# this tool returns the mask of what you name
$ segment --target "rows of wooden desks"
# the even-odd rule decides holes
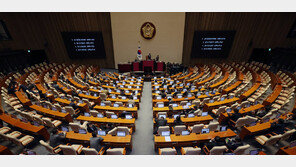
[[[221,80],[214,84],[210,85],[210,88],[215,88],[221,85],[227,81],[229,76],[229,73],[226,71],[223,78]]]
[[[190,72],[190,73],[184,76],[177,78],[178,80],[182,80],[192,75],[193,73],[194,72]]]
[[[161,112],[167,112],[168,114],[172,114],[168,112],[170,111],[169,107],[163,107],[161,108],[157,107],[153,107],[153,115],[155,118],[156,114],[156,113]],[[176,111],[189,110],[194,108],[194,105],[192,105],[184,108],[184,106],[181,106],[173,107],[173,111]]]
[[[253,85],[250,89],[243,93],[240,97],[241,100],[243,100],[250,96],[260,87],[261,83],[259,82],[257,82],[254,84]]]
[[[76,120],[79,120],[91,122],[98,124],[103,124],[110,123],[120,126],[126,126],[130,128],[132,127],[134,131],[135,129],[135,118],[129,119],[125,119],[119,118],[115,119],[104,117],[102,118],[90,116],[90,117],[80,115],[80,116],[77,117]]]
[[[241,139],[243,139],[247,136],[255,135],[265,131],[269,129],[271,127],[271,123],[275,121],[274,120],[270,120],[270,121],[263,123],[257,123],[256,125],[248,127],[244,126],[243,127],[239,135]],[[285,119],[286,119],[286,116],[282,116],[284,115],[280,116],[280,118]]]
[[[214,119],[213,118],[213,117],[209,115],[205,116],[201,116],[189,117],[181,117],[181,120],[185,125],[190,126],[197,124],[204,123],[202,124],[207,124]],[[175,119],[173,118],[166,118],[167,122],[170,126],[173,124]],[[154,124],[155,123],[155,119],[153,119]]]
[[[75,80],[71,78],[73,77],[69,77],[68,80],[76,87],[82,90],[87,90],[87,87],[80,84],[75,81],[73,81]]]
[[[210,77],[209,77],[204,80],[197,83],[197,86],[199,86],[206,83],[207,82],[208,82],[214,78],[216,74],[216,72],[212,72]]]
[[[222,101],[216,101],[212,103],[205,103],[203,110],[204,111],[209,111],[215,108],[217,108],[224,105],[230,105],[238,101],[240,99],[236,97],[234,97],[230,99],[226,99]]]
[[[236,136],[236,133],[229,129],[226,131],[219,132],[211,131],[206,134],[200,134],[190,133],[190,134],[185,136],[172,134],[170,136],[170,140],[166,141],[166,138],[163,136],[158,136],[154,135],[155,150],[156,149],[162,147],[171,147],[190,146],[197,145],[200,143],[207,142],[212,139],[218,136],[222,138],[227,138]]]
[[[57,82],[57,84],[62,90],[68,94],[72,95],[70,94],[72,94],[72,90],[64,86],[59,82]]]
[[[258,105],[255,105],[245,108],[240,109],[239,112],[240,113],[244,115],[248,113],[249,112],[253,111],[258,110],[264,107],[264,105],[260,104],[256,104]],[[227,119],[228,121],[228,116],[227,112],[223,112],[225,113],[221,113],[219,117],[218,121],[220,124],[226,121]],[[230,113],[234,113],[232,110]]]
[[[89,112],[89,108],[87,104],[85,103],[76,103],[75,101],[76,105],[78,105],[79,109],[84,112]],[[57,98],[56,97],[55,101],[60,103],[65,106],[65,105],[69,105],[71,102],[71,101],[67,99]]]
[[[42,115],[45,115],[55,119],[63,120],[69,122],[73,122],[73,119],[69,113],[64,113],[57,111],[52,110],[47,108],[45,108],[41,106],[36,105],[32,105],[29,107],[37,112],[42,113]]]
[[[95,89],[89,89],[89,91],[99,93],[101,92],[101,90]],[[120,95],[121,93],[120,92],[116,92],[112,91],[113,92],[109,92],[112,96],[112,94],[116,95]],[[125,93],[124,92],[125,96],[129,96],[134,94],[131,93]],[[139,99],[141,97],[141,93],[137,93],[137,98]]]
[[[4,122],[5,122],[11,126],[17,129],[19,129],[24,132],[33,135],[41,136],[46,140],[48,140],[50,135],[49,134],[47,130],[44,126],[35,126],[28,122],[29,123],[24,122],[19,119],[15,118],[10,115],[6,114],[2,113],[4,114],[0,114],[0,119]]]
[[[186,82],[190,82],[194,81],[198,79],[204,75],[204,71],[203,70],[200,74],[194,77],[187,80],[186,81]]]
[[[105,135],[107,136],[99,136],[102,137],[104,139],[103,142],[106,146],[119,147],[125,147],[131,149],[132,149],[132,139],[131,135],[127,135],[123,137],[113,136],[109,134]],[[76,133],[73,131],[69,131],[71,132],[66,132],[66,139],[72,142],[75,142],[85,144],[89,144],[90,140],[90,139],[92,136],[92,134],[90,133],[84,134]]]
[[[276,85],[275,88],[270,96],[265,100],[264,99],[263,105],[271,105],[277,98],[280,94],[282,89],[282,86],[280,85]]]
[[[123,112],[124,111],[131,112],[135,117],[136,119],[138,116],[137,112],[138,108],[139,107],[131,107],[133,108],[127,107],[117,107],[105,106],[101,106],[97,105],[93,108],[96,110],[106,112],[104,111],[109,111],[118,112],[119,114]]]

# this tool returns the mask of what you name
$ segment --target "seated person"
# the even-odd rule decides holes
[[[180,116],[179,117],[178,115],[174,121],[174,126],[180,125],[184,125],[184,123],[182,121]]]
[[[242,118],[242,114],[238,112],[240,111],[236,108],[235,107],[234,112],[233,114],[227,113],[230,120],[234,121],[235,123],[241,116]]]
[[[98,129],[97,128],[94,124],[90,123],[87,123],[87,131],[90,133],[96,132],[97,134]]]
[[[210,140],[208,144],[207,142],[205,145],[210,151],[214,146],[221,146],[226,145],[226,144],[225,140],[221,138],[218,136],[214,137],[216,138]]]
[[[97,137],[97,133],[96,132],[92,132],[92,137],[90,139],[90,148],[92,148],[96,149],[97,152],[99,152],[103,146],[104,149],[103,143],[103,140],[105,140],[101,137]]]
[[[236,137],[232,139],[226,138],[226,144],[227,148],[233,151],[238,147],[241,146],[243,146],[243,144],[239,136],[236,136]]]
[[[101,129],[107,132],[106,133],[106,134],[115,127],[113,125],[112,123],[108,123],[108,124],[100,126]]]
[[[286,121],[280,118],[280,119],[277,120],[279,121],[271,123],[271,126],[268,131],[271,133],[272,132],[276,133],[277,134],[281,134],[285,133],[286,128],[285,130],[285,128],[288,124]]]
[[[154,134],[156,134],[158,130],[159,126],[167,126],[168,124],[167,125],[167,121],[168,120],[164,119],[165,118],[161,116],[160,119],[156,118],[155,119],[155,125]]]
[[[71,100],[71,103],[68,105],[71,106],[74,110],[78,109],[78,107],[74,102],[74,100]]]
[[[54,128],[51,133],[50,138],[50,140],[49,145],[54,148],[55,147],[56,147],[61,144],[65,144],[65,132],[61,133],[58,133],[58,130],[55,128]]]

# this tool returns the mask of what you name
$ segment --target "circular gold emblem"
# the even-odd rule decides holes
[[[140,31],[143,38],[147,39],[151,39],[155,36],[156,30],[156,29],[153,23],[149,22],[145,22],[141,27]]]

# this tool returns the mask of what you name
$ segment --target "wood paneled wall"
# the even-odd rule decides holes
[[[114,59],[112,35],[110,13],[93,13],[89,12],[87,13],[0,13],[0,19],[4,20],[13,40],[9,41],[0,41],[0,50],[8,48],[12,50],[23,49],[30,49],[34,50],[41,49],[45,50],[49,60],[52,62],[66,62],[98,65],[105,68],[114,68]],[[106,58],[102,59],[69,59],[61,34],[62,31],[102,31],[106,54]]]
[[[222,13],[218,12],[212,13],[205,12],[207,13],[186,13],[184,39],[182,62],[187,65],[192,65],[198,63],[215,63],[223,61],[247,61],[249,58],[254,48],[263,48],[286,47],[296,47],[296,39],[287,38],[287,35],[296,18],[296,13]],[[209,59],[191,58],[191,53],[194,31],[198,30],[202,31],[205,30],[211,31],[228,30],[235,30],[236,33],[231,50],[227,59]]]

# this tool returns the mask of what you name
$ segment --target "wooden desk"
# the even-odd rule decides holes
[[[222,90],[222,94],[228,94],[229,93],[236,88],[243,82],[241,81],[236,81],[235,83],[228,87]]]
[[[271,123],[269,122],[265,122],[267,123],[261,123],[257,124],[254,126],[249,127],[243,126],[243,127],[239,135],[241,139],[243,139],[247,136],[257,134],[264,131],[269,129],[271,127]]]
[[[54,95],[50,93],[48,93],[46,89],[39,83],[37,84],[36,85],[37,89],[41,91],[42,91],[43,94],[46,94],[47,98],[52,99],[50,100],[54,100]]]
[[[229,76],[229,74],[227,71],[224,75],[224,76],[221,80],[214,84],[210,85],[210,88],[215,88],[221,85],[227,81]]]
[[[217,108],[224,105],[231,105],[231,104],[236,102],[240,99],[236,97],[234,97],[230,99],[226,99],[222,101],[216,101],[212,103],[205,103],[204,108],[203,106],[203,111],[209,111],[215,108]]]
[[[7,147],[0,145],[0,155],[14,155]]]
[[[155,118],[156,114],[156,113],[161,112],[168,112],[169,111],[169,107],[157,108],[159,107],[153,107],[153,115]],[[189,107],[185,109],[186,108],[182,108],[184,107],[182,106],[173,107],[173,110],[176,111],[189,110],[195,107],[193,106],[195,105],[193,105],[189,106]]]
[[[81,115],[77,117],[76,120],[80,120],[96,123],[106,124],[107,123],[111,123],[121,126],[125,126],[132,127],[134,131],[135,129],[135,118],[129,119],[123,119],[121,118],[115,119],[104,117],[105,118],[92,117],[94,116],[89,117],[83,116]]]
[[[201,73],[193,78],[186,80],[186,82],[190,82],[194,81],[198,79],[204,75],[204,71],[201,72]]]
[[[177,78],[178,80],[182,80],[192,75],[193,73],[194,72],[190,72],[190,73],[184,76]]]
[[[256,110],[258,110],[264,107],[264,105],[260,104],[256,104],[258,105],[254,105],[247,108],[240,109],[239,112],[240,113],[244,115],[249,112]],[[225,113],[221,113],[219,117],[218,121],[220,124],[224,122],[228,119],[228,115],[225,111]],[[234,113],[232,110],[230,113]]]
[[[206,83],[207,82],[208,82],[214,78],[216,74],[216,72],[212,72],[210,77],[209,77],[204,80],[197,83],[197,86],[199,86]]]
[[[30,108],[38,112],[53,118],[56,119],[57,119],[69,122],[73,122],[73,120],[70,114],[68,113],[63,113],[58,111],[54,111],[37,105],[31,105]]]
[[[182,74],[182,72],[180,72],[176,74],[172,76],[170,77],[173,78],[174,78]]]
[[[72,90],[67,88],[68,87],[63,86],[60,82],[57,82],[57,84],[62,90],[66,92],[66,93],[71,95],[72,94]]]
[[[87,104],[85,103],[79,103],[78,106],[80,110],[85,112],[89,112],[89,108]],[[72,102],[66,99],[58,98],[57,98],[54,100],[56,101],[63,104],[64,105],[68,105]],[[76,105],[77,105],[77,104],[75,101]]]
[[[109,134],[105,135],[107,136],[99,136],[102,137],[104,139],[103,142],[105,145],[115,147],[126,147],[132,149],[132,140],[131,135],[128,135],[124,137],[121,137],[113,136]],[[66,139],[67,139],[74,142],[84,143],[89,144],[90,139],[92,136],[92,134],[91,133],[83,134],[76,133],[73,131],[71,131],[66,133]]]
[[[27,98],[25,94],[21,91],[16,91],[15,93],[17,97],[23,105],[29,106],[32,105],[31,100]]]
[[[261,83],[260,82],[256,82],[251,88],[240,96],[240,100],[244,100],[245,99],[251,95],[260,87]]]
[[[76,87],[82,90],[87,90],[87,87],[80,84],[75,81],[70,77],[67,79]]]
[[[282,89],[282,86],[280,85],[276,85],[275,88],[270,96],[265,100],[264,99],[263,105],[268,106],[266,105],[271,105],[277,98],[280,94]]]
[[[213,118],[213,117],[209,115],[205,116],[197,116],[189,118],[188,117],[184,118],[186,117],[181,117],[182,123],[183,121],[185,125],[190,126],[200,123],[207,124],[214,119]],[[175,119],[173,118],[166,118],[168,124],[173,124]],[[155,118],[153,118],[153,121],[155,125]]]
[[[193,97],[185,98],[173,98],[172,101],[174,102],[189,101],[195,100],[195,96],[191,96]],[[164,102],[165,103],[170,101],[167,99],[153,99],[152,102],[155,103],[160,102]]]
[[[82,94],[78,94],[79,97],[88,99],[95,102],[95,103],[99,103],[100,99],[100,98],[98,95],[97,97],[90,95]]]
[[[99,93],[101,93],[101,90],[95,89],[89,89],[89,91]],[[109,93],[111,94],[120,95],[121,93],[120,92],[116,92],[112,91],[112,92]],[[131,93],[125,93],[125,96],[129,96],[133,94]],[[142,93],[138,93],[137,95],[138,99],[140,98],[141,94]]]
[[[130,107],[118,107],[102,106],[96,105],[94,108],[94,109],[104,111],[102,112],[109,111],[116,111],[120,113],[124,111],[130,112],[134,114],[135,118],[137,118],[137,113],[138,107],[128,108]]]
[[[88,79],[88,83],[92,85],[92,86],[96,86],[101,85],[99,83],[89,80]]]
[[[199,134],[191,133],[188,135],[184,136],[180,135],[178,136],[174,134],[172,134],[170,135],[171,141],[165,141],[165,137],[163,136],[158,136],[154,135],[155,149],[162,147],[171,147],[190,146],[197,145],[200,143],[207,142],[217,136],[224,138],[232,137],[236,136],[236,133],[229,129],[226,131],[220,132],[216,132],[212,131],[207,134]]]
[[[44,126],[35,126],[28,122],[28,123],[23,122],[19,119],[16,119],[7,114],[1,114],[0,117],[1,120],[12,126],[17,129],[26,133],[28,133],[34,135],[42,136],[46,141],[49,140],[49,136],[50,136],[47,130]]]
[[[286,146],[281,148],[280,148],[276,154],[277,155],[296,155],[296,146],[292,147]]]

